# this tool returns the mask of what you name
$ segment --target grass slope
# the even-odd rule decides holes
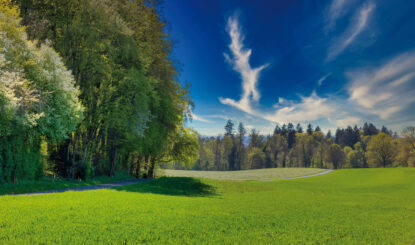
[[[140,244],[144,243],[163,244],[167,243],[178,244],[311,244],[319,243],[328,244],[415,244],[415,169],[396,168],[394,169],[362,169],[340,170],[321,176],[302,179],[264,182],[248,181],[221,181],[205,179],[163,177],[155,181],[119,188],[115,190],[102,190],[82,192],[72,192],[34,196],[0,196],[0,243],[11,244],[72,244]]]
[[[247,170],[235,171],[206,171],[184,170],[159,170],[157,174],[161,176],[178,177],[211,178],[209,179],[226,180],[273,180],[284,179],[315,174],[320,173],[328,169],[308,168],[268,168],[266,169]]]

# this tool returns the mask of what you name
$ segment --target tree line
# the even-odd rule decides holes
[[[177,79],[176,61],[171,58],[172,42],[166,29],[166,22],[160,12],[160,1],[153,0],[0,0],[0,182],[17,181],[21,179],[38,179],[47,174],[84,179],[99,175],[114,175],[116,170],[123,169],[138,177],[153,177],[156,164],[176,160],[192,163],[197,156],[198,142],[195,132],[183,125],[190,116],[193,103],[189,95],[190,84],[181,84]]]
[[[366,123],[361,127],[355,127],[338,128],[333,136],[330,130],[325,135],[318,126],[314,128],[309,123],[305,131],[299,123],[295,126],[291,123],[281,127],[277,125],[272,135],[263,136],[255,128],[249,135],[241,122],[236,129],[234,123],[230,120],[226,123],[224,135],[214,137],[199,137],[199,158],[195,162],[191,169],[200,170],[235,170],[264,168],[291,167],[342,168],[357,168],[403,166],[415,166],[415,127],[408,127],[399,135],[385,127],[379,129],[371,123]],[[176,168],[184,168],[179,161],[172,166]]]

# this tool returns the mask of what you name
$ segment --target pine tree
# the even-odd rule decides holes
[[[288,135],[288,132],[286,124],[283,124],[282,128],[281,129],[281,135],[285,137]]]
[[[353,140],[354,144],[355,144],[360,141],[360,130],[357,126],[356,124],[355,127],[353,129]]]
[[[276,125],[275,129],[274,130],[274,135],[279,134],[281,134],[282,131],[280,127],[278,126],[280,125]]]
[[[388,128],[384,126],[382,126],[381,131],[382,132],[390,135],[391,137],[393,134],[394,133],[390,130],[388,130]]]
[[[229,119],[226,124],[225,129],[225,136],[232,137],[234,136],[234,123]]]
[[[339,144],[340,140],[341,142],[342,132],[340,128],[338,128],[336,129],[335,138],[335,143],[338,144]]]
[[[312,135],[313,131],[312,125],[310,124],[308,124],[307,127],[307,133],[308,135]]]
[[[370,136],[375,135],[379,133],[379,130],[371,123],[365,123],[363,127],[363,131],[364,131],[363,133],[365,136],[368,135]]]
[[[242,122],[240,122],[238,126],[238,134],[241,141],[243,141],[246,134],[246,130]]]
[[[288,143],[288,147],[291,148],[295,145],[296,137],[296,132],[292,123],[289,123],[287,127],[288,133],[288,137],[287,139]]]
[[[364,136],[369,135],[368,133],[369,129],[369,128],[368,124],[369,123],[365,122],[363,128],[363,135],[366,135]]]
[[[299,133],[303,133],[303,130],[300,124],[298,123],[296,127],[297,132]]]
[[[328,130],[326,137],[326,138],[331,139],[332,137],[331,130]]]

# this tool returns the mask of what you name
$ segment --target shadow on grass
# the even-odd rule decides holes
[[[163,177],[147,182],[145,182],[133,185],[118,187],[114,188],[115,190],[132,192],[160,194],[178,196],[200,197],[204,197],[217,195],[214,187],[203,182],[198,179],[187,177]]]

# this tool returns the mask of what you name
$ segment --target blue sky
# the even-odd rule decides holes
[[[366,120],[380,126],[385,125],[399,132],[404,126],[415,125],[415,2],[403,0],[392,1],[382,0],[332,0],[328,1],[314,0],[295,1],[201,0],[168,0],[164,2],[163,14],[170,23],[171,36],[175,41],[173,57],[179,61],[180,81],[192,82],[191,94],[196,106],[193,121],[188,125],[204,135],[215,135],[223,133],[226,120],[231,119],[237,123],[242,121],[248,129],[255,128],[266,134],[272,132],[276,124],[295,123],[318,125],[325,131],[348,125],[362,125]]]

